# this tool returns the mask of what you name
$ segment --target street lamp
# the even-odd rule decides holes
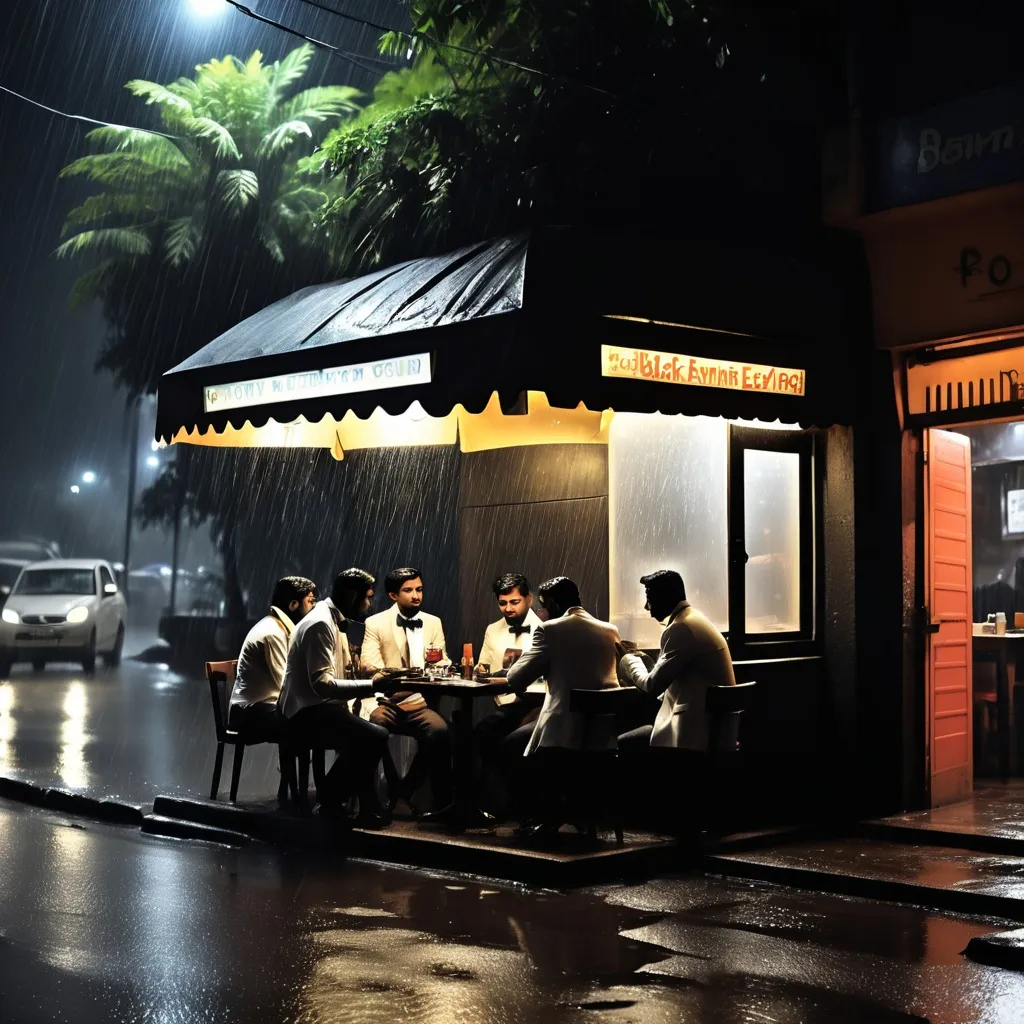
[[[190,6],[193,13],[200,17],[211,17],[222,13],[227,5],[221,0],[190,0]]]
[[[87,471],[82,474],[82,482],[86,484],[93,484],[96,480],[96,473],[92,471]]]
[[[75,484],[70,487],[71,493],[76,495],[80,493],[80,489],[79,485]]]
[[[154,469],[159,466],[159,459],[154,455],[150,455],[146,460],[146,464],[149,468]]]

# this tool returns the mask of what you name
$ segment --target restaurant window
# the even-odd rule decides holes
[[[646,648],[657,648],[662,627],[644,611],[644,594],[638,578],[658,568],[677,569],[686,581],[688,598],[728,636],[735,657],[768,657],[764,644],[773,644],[772,654],[814,639],[815,605],[815,515],[812,437],[793,427],[726,421],[718,418],[629,414],[619,414],[612,421],[609,437],[610,606],[612,620],[623,636]]]

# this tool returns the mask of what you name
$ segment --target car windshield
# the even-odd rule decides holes
[[[54,568],[56,569],[36,569],[25,571],[21,576],[14,590],[15,594],[32,596],[49,595],[92,595],[96,594],[94,572],[90,569]]]

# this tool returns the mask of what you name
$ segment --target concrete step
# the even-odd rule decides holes
[[[705,869],[711,873],[766,881],[813,891],[823,891],[900,903],[909,903],[965,914],[1024,921],[1024,856],[980,852],[926,843],[894,842],[863,837],[813,838],[782,843],[770,848],[714,853],[705,858]]]
[[[609,832],[592,844],[568,830],[540,844],[515,836],[511,825],[481,831],[451,831],[438,826],[424,826],[398,816],[388,828],[374,831],[353,829],[341,822],[316,816],[300,816],[277,809],[276,802],[248,805],[181,797],[159,796],[154,803],[154,817],[185,822],[229,833],[240,833],[277,846],[317,850],[337,856],[347,856],[438,870],[452,871],[558,888],[585,885],[629,877],[644,878],[677,866],[675,840],[641,831],[627,833],[623,847],[616,846]]]
[[[144,816],[141,827],[141,831],[148,834],[163,836],[171,838],[206,841],[222,845],[243,846],[264,845],[252,837],[243,833],[188,821],[152,814]]]

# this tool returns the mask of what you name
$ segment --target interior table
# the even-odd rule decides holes
[[[997,708],[997,733],[1000,774],[1005,778],[1014,777],[1017,771],[1017,744],[1014,699],[1014,685],[1017,656],[1024,653],[1024,632],[1000,634],[974,634],[973,639],[973,661],[995,662],[996,666]]]

